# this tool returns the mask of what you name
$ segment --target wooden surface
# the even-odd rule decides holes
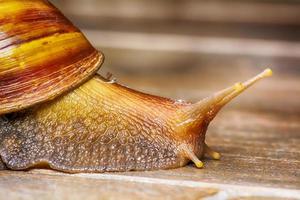
[[[234,20],[241,14],[229,11],[233,5],[244,9],[248,0],[231,1],[230,5],[220,6],[221,12],[212,19],[209,12],[200,15],[193,9],[187,12],[173,5],[173,11],[165,16],[163,11],[173,3],[158,3],[152,6],[150,12],[142,12],[136,17],[123,17],[126,13],[147,4],[146,0],[136,4],[132,1],[122,6],[113,7],[121,2],[102,0],[90,7],[81,0],[71,1],[65,0],[57,3],[75,22],[79,24],[95,46],[105,53],[106,61],[99,73],[104,75],[109,71],[121,83],[143,91],[172,98],[196,101],[235,82],[244,80],[259,72],[267,66],[273,68],[274,76],[258,84],[243,94],[220,113],[209,128],[206,143],[223,154],[220,161],[204,159],[205,169],[197,169],[191,164],[183,168],[162,171],[70,175],[49,170],[36,169],[24,172],[0,171],[0,199],[211,199],[300,199],[300,60],[300,33],[298,16],[299,6],[295,1],[272,1],[274,4],[260,1],[254,1],[247,16]],[[213,1],[204,5],[215,10],[221,1]],[[256,7],[264,8],[265,13],[255,14]],[[282,19],[274,10],[282,8]],[[191,6],[194,0],[179,1],[183,6],[185,1]],[[109,12],[116,9],[123,12]],[[86,12],[90,8],[94,12]],[[202,3],[196,3],[198,7]]]

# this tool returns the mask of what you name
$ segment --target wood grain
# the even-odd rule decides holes
[[[284,1],[280,0],[256,1],[243,0],[225,1],[216,0],[210,1],[181,0],[171,1],[150,1],[143,0],[139,1],[129,0],[100,0],[96,1],[88,0],[62,0],[64,1],[53,0],[58,7],[82,28],[122,31],[157,33],[168,33],[190,35],[215,36],[216,37],[224,36],[234,38],[255,38],[299,41],[300,26],[299,19],[300,8],[297,1]]]
[[[122,199],[126,200],[151,199],[174,199],[176,200],[185,199],[189,200],[198,199],[209,196],[215,195],[218,191],[217,189],[209,188],[195,188],[185,187],[179,188],[176,186],[168,186],[161,187],[161,185],[155,184],[139,183],[123,181],[107,180],[94,180],[69,176],[64,176],[52,174],[53,175],[34,173],[27,174],[20,172],[0,172],[0,198],[5,196],[6,199],[21,199],[28,200],[41,198],[46,200],[51,199],[72,199],[76,200],[85,199],[91,200],[102,199]],[[30,190],[30,194],[26,192]],[[8,193],[7,191],[12,191]]]
[[[299,24],[299,5],[294,3],[282,1],[270,4],[270,2],[254,1],[202,1],[185,0],[167,1],[162,1],[156,0],[151,2],[144,0],[137,1],[127,0],[102,0],[97,2],[90,0],[62,0],[64,1],[56,1],[67,7],[66,12],[73,15],[83,15],[89,17],[102,17],[100,18],[110,17],[114,18],[117,17],[125,19],[130,18],[167,20],[168,19],[177,19],[193,21],[228,22],[256,23],[271,24]],[[92,2],[94,6],[90,6]],[[280,12],[280,16],[276,14]]]

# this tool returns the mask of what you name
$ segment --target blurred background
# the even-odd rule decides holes
[[[275,72],[273,77],[260,83],[239,98],[230,105],[231,108],[241,108],[250,110],[286,113],[290,115],[298,115],[300,109],[300,1],[292,0],[160,0],[51,0],[54,4],[62,10],[65,15],[83,31],[91,42],[105,54],[106,61],[99,73],[103,75],[110,71],[117,78],[118,82],[146,92],[172,98],[195,101],[238,81],[242,81],[258,73],[269,66]]]

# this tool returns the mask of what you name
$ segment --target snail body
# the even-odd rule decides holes
[[[205,136],[209,123],[216,115],[220,109],[239,94],[257,81],[271,74],[271,70],[267,70],[245,82],[236,84],[196,103],[182,102],[142,93],[106,79],[96,73],[103,61],[103,55],[94,49],[79,30],[72,25],[53,5],[46,1],[39,0],[31,1],[13,0],[9,1],[0,1],[0,50],[0,125],[0,169],[6,167],[13,170],[20,170],[36,167],[49,167],[53,169],[70,173],[166,169],[181,167],[192,161],[200,169],[204,164],[199,160],[205,155],[219,160],[220,154],[210,149],[205,143]],[[17,16],[23,16],[27,12],[27,18],[10,17],[13,12]],[[16,23],[18,26],[11,26],[10,23]],[[42,24],[47,24],[48,28],[44,28]]]

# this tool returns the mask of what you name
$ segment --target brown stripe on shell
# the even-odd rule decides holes
[[[76,86],[76,78],[83,81],[89,77],[89,74],[92,74],[92,68],[88,68],[88,66],[96,66],[101,62],[101,57],[96,52],[88,57],[77,62],[72,64],[69,68],[65,67],[60,71],[49,72],[51,76],[38,76],[42,73],[47,74],[41,71],[33,73],[39,77],[36,79],[28,78],[31,80],[27,80],[26,77],[19,76],[18,83],[13,86],[15,87],[13,92],[5,85],[6,89],[3,91],[9,91],[5,93],[1,91],[1,85],[0,88],[0,114],[16,111],[27,107],[37,103],[53,99],[60,94],[62,90],[67,90],[71,88]],[[80,69],[73,68],[78,65],[82,68]],[[21,85],[16,85],[19,83]],[[23,78],[23,82],[21,81]]]
[[[7,40],[13,40],[17,43],[10,42],[10,45],[14,44],[18,44],[39,38],[51,35],[56,33],[79,32],[79,30],[62,15],[58,10],[51,6],[43,7],[34,7],[40,4],[35,3],[30,7],[25,7],[14,15],[10,15],[4,18],[0,16],[0,48],[7,47],[4,45]],[[40,2],[39,0],[35,2]]]
[[[61,33],[76,32],[78,31],[73,25],[65,23],[65,20],[60,20],[62,21],[56,20],[44,19],[39,21],[25,22],[20,22],[16,24],[14,23],[6,23],[6,24],[2,26],[0,24],[0,50],[8,47],[13,45],[17,45],[34,40]],[[29,33],[28,30],[32,30]]]

